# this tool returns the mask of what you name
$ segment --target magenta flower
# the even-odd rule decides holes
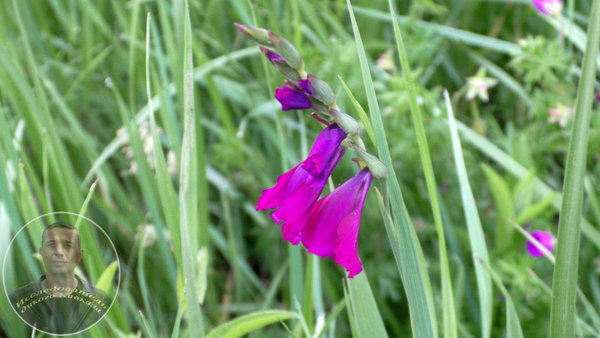
[[[308,109],[312,108],[312,105],[307,94],[303,90],[288,82],[284,87],[278,88],[275,91],[275,97],[281,104],[284,111],[295,109]]]
[[[271,213],[271,217],[277,224],[282,225],[283,239],[295,245],[299,243],[308,218],[309,213],[313,204],[319,197],[331,173],[343,155],[345,149],[340,145],[347,134],[336,124],[332,124],[321,131],[314,143],[308,156],[305,160],[287,172],[278,177],[277,182],[272,188],[264,190],[257,203],[256,210],[277,209]]]
[[[362,271],[362,264],[358,252],[358,237],[360,221],[363,205],[372,180],[372,176],[369,170],[365,168],[352,178],[340,186],[331,193],[317,201],[311,209],[306,226],[302,233],[302,241],[308,252],[323,257],[330,257],[338,264],[344,267],[349,273],[348,278],[352,278]]]
[[[560,14],[563,8],[563,1],[561,0],[533,0],[534,5],[542,14],[547,15],[556,15]]]
[[[539,242],[543,247],[549,251],[553,251],[555,244],[556,240],[554,236],[550,233],[543,231],[535,231],[531,233],[531,236]],[[544,255],[541,249],[536,246],[533,242],[529,241],[527,243],[527,250],[530,255],[534,257],[541,257]]]

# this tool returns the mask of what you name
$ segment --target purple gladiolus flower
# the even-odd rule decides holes
[[[275,97],[281,104],[284,111],[295,109],[309,109],[313,107],[306,93],[299,88],[294,88],[288,83],[283,87],[275,89]]]
[[[533,3],[536,8],[543,14],[548,15],[556,15],[560,14],[563,8],[563,1],[561,0],[533,0]]]
[[[299,243],[308,218],[309,213],[313,204],[321,194],[328,178],[344,153],[344,148],[340,145],[347,134],[336,124],[332,124],[321,131],[314,143],[307,158],[295,167],[278,177],[277,182],[272,188],[264,190],[257,203],[256,210],[276,209],[271,215],[272,219],[278,224],[282,225],[283,239],[295,245]]]
[[[358,237],[360,221],[363,205],[372,180],[372,176],[369,170],[365,168],[352,178],[340,186],[331,193],[317,201],[313,206],[308,217],[306,227],[302,232],[302,241],[308,252],[324,257],[331,257],[338,264],[344,267],[349,273],[348,278],[352,278],[362,271],[362,264],[358,252]]]
[[[554,236],[550,233],[543,231],[535,231],[531,233],[531,236],[537,240],[543,247],[549,251],[553,251],[555,244],[556,240]],[[527,243],[527,250],[530,255],[534,257],[541,257],[544,255],[541,249],[539,249],[533,242],[529,241]]]

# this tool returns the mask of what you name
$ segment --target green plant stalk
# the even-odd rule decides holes
[[[578,266],[583,194],[583,184],[588,144],[588,137],[596,71],[596,60],[598,53],[598,44],[600,37],[600,0],[593,1],[588,32],[587,44],[583,60],[582,75],[579,82],[575,114],[575,118],[567,155],[562,204],[560,214],[555,268],[553,278],[553,282],[550,327],[550,338],[574,337],[574,330]]]
[[[350,16],[363,80],[367,96],[368,104],[371,115],[371,120],[377,141],[378,155],[387,168],[389,177],[384,181],[384,203],[390,205],[393,218],[393,225],[388,232],[388,236],[401,277],[403,281],[406,294],[408,299],[413,335],[417,337],[437,337],[437,320],[435,315],[431,285],[426,269],[422,249],[404,203],[401,190],[394,170],[382,118],[369,68],[365,51],[350,0],[347,0],[347,6]],[[398,252],[401,247],[403,249],[402,253]]]
[[[436,230],[438,237],[438,245],[440,253],[442,296],[443,332],[445,337],[457,337],[457,322],[452,283],[449,264],[445,237],[438,196],[437,185],[427,139],[420,109],[417,103],[417,94],[403,40],[399,25],[397,20],[392,20],[397,49],[405,79],[408,84],[410,107],[418,145],[421,162],[424,173]],[[388,0],[390,12],[392,18],[396,17],[395,11],[391,0]]]

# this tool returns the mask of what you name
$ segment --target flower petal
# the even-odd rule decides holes
[[[333,260],[339,265],[343,266],[349,273],[348,278],[353,278],[354,276],[362,271],[362,264],[358,252],[358,236],[360,223],[361,213],[362,210],[356,210],[345,217],[338,227],[337,232],[337,241],[335,246]]]
[[[305,227],[302,233],[302,241],[308,252],[324,257],[331,257],[338,264],[344,267],[349,273],[350,278],[362,271],[362,264],[358,255],[358,249],[357,245],[360,219],[365,199],[373,177],[367,168],[362,171],[314,204],[311,210]]]
[[[257,205],[255,208],[257,210],[263,210],[272,209],[276,208],[281,200],[285,195],[288,185],[298,167],[298,165],[287,172],[281,175],[277,179],[277,183],[273,187],[263,190],[262,195],[259,197]]]
[[[275,97],[281,104],[284,111],[295,109],[308,109],[312,107],[312,105],[307,95],[303,92],[295,90],[287,86],[275,89]]]

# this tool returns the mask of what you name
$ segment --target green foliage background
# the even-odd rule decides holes
[[[265,62],[257,47],[233,27],[234,21],[268,28],[292,42],[302,54],[307,70],[333,85],[341,109],[359,119],[337,76],[341,76],[367,114],[367,98],[349,15],[345,1],[218,0],[188,1],[176,1],[7,0],[0,2],[0,250],[4,255],[13,236],[25,223],[41,214],[57,211],[82,212],[102,226],[117,247],[122,278],[117,301],[106,318],[81,336],[184,336],[195,337],[237,317],[252,314],[232,326],[255,337],[294,335],[349,336],[353,331],[345,295],[343,271],[330,260],[317,259],[281,240],[280,232],[266,213],[253,210],[259,194],[304,157],[320,128],[306,111],[282,112],[272,93],[284,80]],[[549,324],[552,263],[526,255],[524,237],[511,225],[514,221],[529,230],[545,230],[556,234],[570,123],[564,128],[548,122],[549,110],[561,105],[574,108],[591,2],[567,2],[562,23],[541,16],[528,1],[398,1],[397,11],[414,82],[406,80],[400,66],[387,1],[352,1],[377,94],[393,163],[412,222],[424,252],[438,318],[442,317],[439,247],[410,109],[411,88],[416,91],[438,185],[439,202],[447,244],[459,337],[483,336],[474,266],[442,91],[448,89],[462,142],[464,160],[490,257],[488,269],[507,288],[493,290],[491,337],[502,337],[507,329],[506,299],[513,303],[525,336],[546,336]],[[371,190],[363,212],[359,248],[368,280],[388,336],[402,337],[411,335],[409,307],[375,194]],[[600,123],[595,102],[590,128],[578,284],[586,301],[580,298],[575,331],[586,338],[600,334],[600,260],[600,204],[598,197]],[[33,236],[16,241],[17,258],[7,261],[5,279],[8,290],[29,282],[27,273],[41,269],[31,254],[38,248]],[[467,80],[481,69],[500,82],[489,90],[490,102],[465,98]],[[14,315],[5,296],[0,298],[0,333],[13,338],[29,335],[31,330]],[[184,267],[190,267],[201,306],[195,316],[183,291]],[[339,185],[358,171],[347,155],[333,174],[332,184]],[[391,53],[396,69],[383,70],[374,66],[380,54]],[[91,271],[106,264],[102,251],[85,257]],[[193,56],[193,96],[183,74],[192,74],[184,60],[189,50]],[[181,235],[182,210],[186,210],[188,232]],[[376,146],[365,136],[366,147],[375,153]],[[153,233],[144,233],[144,225],[152,225]],[[224,336],[227,326],[212,334]],[[92,236],[83,245],[94,245]]]

